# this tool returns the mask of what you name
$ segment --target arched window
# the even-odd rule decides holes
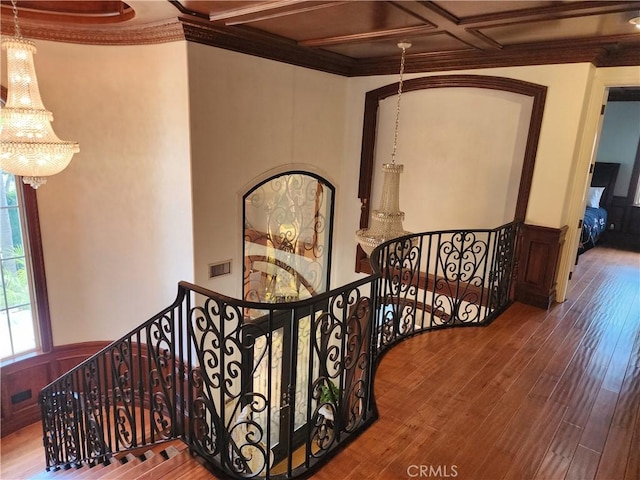
[[[243,295],[246,300],[274,303],[301,300],[329,290],[332,226],[334,203],[334,187],[323,178],[308,172],[292,171],[272,177],[251,188],[243,197],[244,243],[244,262]]]

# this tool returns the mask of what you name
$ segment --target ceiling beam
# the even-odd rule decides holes
[[[368,32],[339,36],[299,41],[298,45],[310,47],[319,47],[340,44],[345,44],[362,43],[374,40],[380,40],[396,38],[398,41],[409,38],[412,36],[423,36],[442,32],[435,31],[433,26],[415,26],[409,27]]]
[[[529,22],[537,20],[545,20],[576,17],[581,16],[632,11],[640,9],[640,2],[620,1],[578,1],[576,2],[556,2],[546,7],[540,7],[525,9],[519,9],[493,13],[471,16],[459,19],[459,24],[468,28],[485,28],[490,26],[503,25],[510,20],[515,20],[519,23],[524,22]]]
[[[274,12],[280,10],[284,10],[285,12],[289,9],[301,4],[310,3],[317,3],[304,0],[277,0],[273,1],[265,1],[244,7],[231,9],[218,12],[209,13],[209,21],[216,22],[223,21],[225,22],[242,17],[249,17],[255,15],[262,15],[266,12]],[[233,2],[229,2],[229,5],[233,5]]]
[[[428,1],[416,1],[409,4],[394,2],[389,2],[396,7],[408,12],[416,14],[427,21],[437,26],[438,31],[445,31],[458,40],[472,47],[477,50],[496,50],[501,48],[502,46],[496,42],[482,35],[479,35],[460,25],[459,19],[446,10],[442,8],[434,2]]]
[[[280,9],[279,11],[271,13],[258,13],[251,15],[246,15],[241,18],[235,17],[237,19],[225,21],[225,25],[230,26],[239,25],[282,17],[313,11],[330,7],[335,7],[349,2],[344,1],[337,1],[333,2],[306,2],[311,4],[297,8],[291,7],[292,8]]]

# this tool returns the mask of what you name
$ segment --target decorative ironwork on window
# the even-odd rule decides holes
[[[243,295],[245,300],[269,303],[278,303],[302,300],[326,291],[329,283],[331,238],[334,189],[327,181],[310,173],[290,172],[266,180],[250,190],[244,197],[244,264]],[[258,316],[261,312],[248,312],[253,316]]]

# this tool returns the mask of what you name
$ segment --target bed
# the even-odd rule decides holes
[[[587,203],[582,228],[579,250],[578,254],[582,253],[595,246],[600,239],[608,224],[608,210],[612,204],[614,189],[620,164],[615,163],[598,162],[594,164],[594,169],[591,183],[587,197]]]

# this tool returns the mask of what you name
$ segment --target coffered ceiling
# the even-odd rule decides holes
[[[299,0],[235,1],[158,0],[150,1],[17,1],[20,26],[24,36],[38,39],[91,44],[137,44],[167,42],[184,39],[343,75],[371,75],[397,72],[399,53],[396,43],[406,39],[414,44],[408,52],[407,71],[435,71],[518,65],[581,62],[590,62],[597,66],[640,65],[640,31],[628,21],[640,15],[640,2],[618,1],[306,1]],[[1,31],[10,35],[14,29],[10,0],[1,0]]]

